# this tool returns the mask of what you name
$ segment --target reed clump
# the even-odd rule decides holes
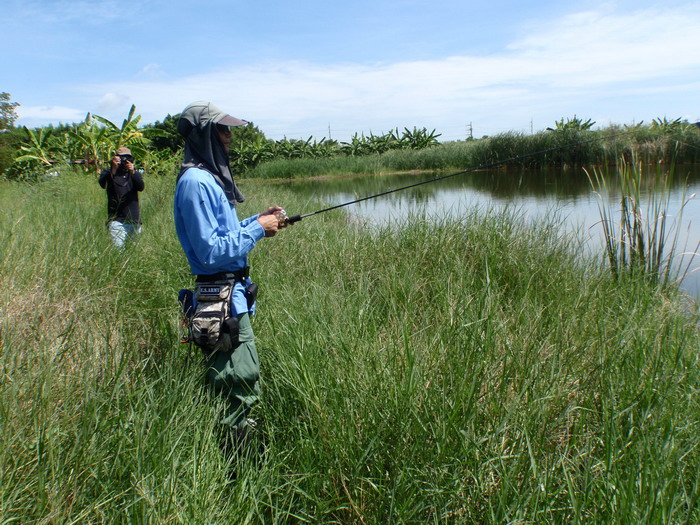
[[[376,228],[351,225],[342,213],[332,212],[306,219],[258,245],[252,256],[253,277],[261,286],[255,323],[264,376],[263,399],[257,410],[260,450],[240,460],[219,451],[218,404],[204,393],[198,352],[178,342],[180,331],[176,297],[179,288],[193,283],[172,227],[172,179],[147,179],[143,202],[144,234],[123,252],[112,250],[103,224],[104,194],[77,175],[65,174],[41,185],[0,184],[0,408],[0,519],[25,523],[299,523],[633,523],[698,522],[700,420],[697,316],[671,288],[661,289],[649,282],[612,278],[604,265],[581,259],[578,239],[564,235],[555,220],[532,227],[512,212],[474,211],[460,221],[407,217],[405,223]],[[283,188],[242,182],[241,217],[277,202],[290,210],[310,205]]]
[[[424,170],[428,171],[469,169],[497,164],[505,167],[539,168],[554,167],[614,166],[621,157],[645,164],[661,163],[666,164],[700,162],[700,132],[693,126],[665,129],[658,127],[630,128],[612,126],[601,131],[570,129],[544,131],[533,134],[509,132],[477,140],[449,142],[419,150],[395,150],[365,156],[340,156],[314,160],[310,158],[266,161],[241,174],[245,178],[278,179],[302,178],[322,175],[362,173],[375,174],[399,171]]]
[[[671,189],[675,173],[675,164],[666,167],[658,164],[651,169],[646,169],[638,160],[631,163],[622,158],[613,177],[597,169],[586,171],[593,190],[597,195],[606,257],[613,275],[617,278],[624,274],[646,278],[665,287],[674,286],[684,278],[697,251],[697,247],[690,251],[681,236],[683,232],[683,215],[686,207],[696,196],[683,194],[679,210],[670,216]],[[610,198],[611,183],[619,186],[619,199],[617,210]]]

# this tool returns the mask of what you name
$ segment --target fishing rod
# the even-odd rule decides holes
[[[293,224],[300,221],[305,218],[357,203],[376,198],[396,192],[426,184],[437,182],[449,178],[479,170],[490,169],[508,163],[573,147],[606,139],[616,138],[618,136],[632,133],[628,131],[581,141],[574,143],[550,148],[531,153],[524,154],[493,162],[484,164],[427,180],[382,192],[329,207],[305,214],[301,214],[292,216],[287,216],[283,211],[284,222],[288,224]]]

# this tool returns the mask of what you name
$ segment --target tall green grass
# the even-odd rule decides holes
[[[530,228],[514,213],[483,210],[456,222],[407,217],[407,227],[359,228],[335,212],[309,218],[260,243],[252,255],[253,276],[261,288],[255,325],[263,370],[263,399],[256,411],[263,454],[244,459],[226,457],[219,449],[218,403],[203,392],[201,366],[196,351],[178,343],[177,289],[192,282],[172,227],[173,178],[146,178],[143,237],[122,253],[111,249],[103,223],[106,197],[94,181],[66,173],[43,185],[0,184],[0,451],[0,522],[38,523],[692,523],[700,520],[698,331],[696,312],[671,290],[662,291],[641,278],[613,279],[603,265],[580,259],[578,239],[563,236],[556,221]],[[275,204],[301,210],[302,202],[282,188],[242,182],[241,216]]]
[[[689,126],[671,133],[665,133],[655,128],[620,128],[615,126],[599,131],[577,130],[564,130],[531,134],[509,132],[478,140],[462,142],[451,142],[420,150],[396,150],[379,154],[360,156],[343,156],[321,159],[293,159],[264,162],[242,174],[244,178],[281,179],[300,178],[332,174],[376,174],[397,171],[426,170],[460,170],[501,163],[505,166],[530,168],[557,167],[575,167],[595,165],[614,165],[620,157],[647,163],[657,162],[660,158],[667,164],[671,162],[700,162],[700,132]]]

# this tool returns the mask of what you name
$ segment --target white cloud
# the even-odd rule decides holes
[[[130,99],[129,95],[115,93],[113,92],[109,92],[100,97],[98,103],[98,107],[100,111],[107,112],[111,112],[116,109],[119,109],[126,105]]]
[[[137,74],[137,76],[142,79],[153,80],[165,78],[166,75],[162,68],[160,64],[156,63],[147,63]]]
[[[36,125],[38,126],[48,122],[59,123],[57,122],[67,123],[78,122],[85,119],[87,112],[74,108],[59,106],[18,106],[17,113],[22,125],[32,126]]]
[[[193,100],[208,99],[241,118],[253,121],[271,137],[323,135],[329,122],[347,131],[386,131],[397,126],[424,126],[439,129],[463,129],[464,124],[474,120],[489,133],[526,126],[534,116],[539,119],[537,130],[564,116],[595,116],[607,120],[651,118],[644,111],[672,110],[685,99],[697,105],[682,111],[698,112],[696,92],[700,77],[700,6],[684,5],[617,12],[608,7],[529,24],[527,32],[498,53],[487,56],[455,56],[433,61],[410,61],[387,64],[341,64],[329,65],[304,62],[267,63],[249,67],[233,66],[214,71],[166,80],[160,77],[157,64],[144,65],[142,80],[82,86],[83,95],[98,107],[88,109],[113,120],[124,116],[133,102],[146,123],[161,119],[168,114],[175,114]],[[628,101],[649,99],[630,108]]]
[[[545,74],[561,85],[570,85],[572,81],[593,85],[607,82],[655,77],[700,65],[700,55],[694,51],[700,48],[700,34],[697,30],[700,19],[700,5],[686,5],[673,9],[652,8],[621,14],[606,10],[577,13],[547,23],[526,37],[512,43],[508,48],[519,61],[526,61],[535,67],[533,74]]]

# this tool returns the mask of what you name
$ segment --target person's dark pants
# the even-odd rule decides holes
[[[253,404],[257,401],[260,395],[260,388],[259,384],[260,372],[259,361],[249,314],[238,315],[239,321],[239,344],[228,350],[218,350],[208,357],[206,361],[207,370],[206,375],[206,382],[213,392],[227,398],[228,404],[222,423],[233,431],[245,431],[247,424],[247,417]]]

